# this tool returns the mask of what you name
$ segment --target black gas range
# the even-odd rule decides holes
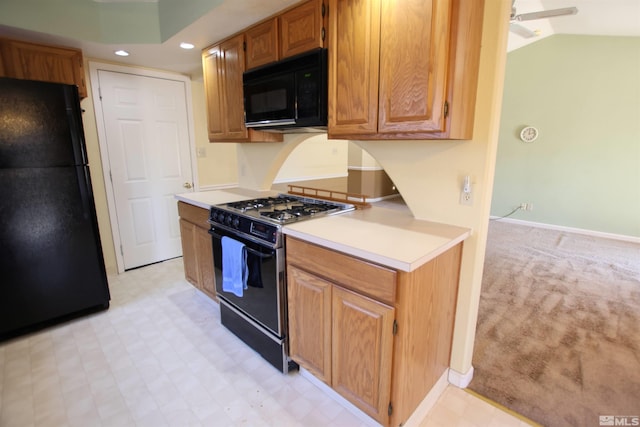
[[[282,237],[282,226],[295,222],[349,211],[355,209],[354,205],[284,194],[273,197],[258,198],[211,206],[209,220],[212,243],[216,292],[220,303],[221,323],[284,374],[298,366],[288,358],[288,340],[285,257],[286,253]]]
[[[316,217],[334,214],[354,210],[355,206],[351,204],[284,194],[280,194],[276,196],[251,199],[212,206],[210,213],[209,222],[212,226],[216,226],[239,233],[245,237],[275,246],[282,245],[280,229],[284,225]]]

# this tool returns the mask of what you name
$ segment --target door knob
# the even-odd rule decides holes
[[[183,185],[183,187],[188,189],[192,188],[192,184],[188,182],[185,182]]]

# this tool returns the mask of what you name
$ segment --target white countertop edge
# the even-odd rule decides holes
[[[175,193],[174,198],[185,203],[192,205],[209,210],[211,207],[211,205],[204,202],[199,201],[186,197],[185,196],[192,193],[186,193],[185,195],[181,194],[176,194]]]
[[[467,231],[462,235],[458,236],[457,238],[453,239],[446,244],[427,254],[415,261],[411,263],[411,270],[408,270],[408,272],[412,271],[416,269],[430,261],[436,257],[442,254],[467,239],[471,235],[471,231]]]
[[[325,239],[316,236],[290,229],[284,226],[282,232],[287,235],[350,255],[391,268],[407,272],[411,272],[463,241],[470,236],[470,230],[451,240],[446,244],[441,246],[412,262],[405,262],[360,249],[348,245]]]

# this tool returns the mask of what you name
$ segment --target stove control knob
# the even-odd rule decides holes
[[[226,225],[230,226],[232,222],[232,217],[233,216],[230,215],[226,216],[225,221]]]
[[[237,218],[234,218],[232,224],[233,228],[238,229],[239,227],[240,222],[239,217],[235,217]]]

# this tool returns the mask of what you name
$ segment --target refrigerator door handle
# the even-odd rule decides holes
[[[86,149],[81,111],[80,106],[80,100],[78,95],[77,86],[67,85],[64,88],[64,92],[67,116],[76,165],[84,165],[88,164],[88,158],[86,153]]]

